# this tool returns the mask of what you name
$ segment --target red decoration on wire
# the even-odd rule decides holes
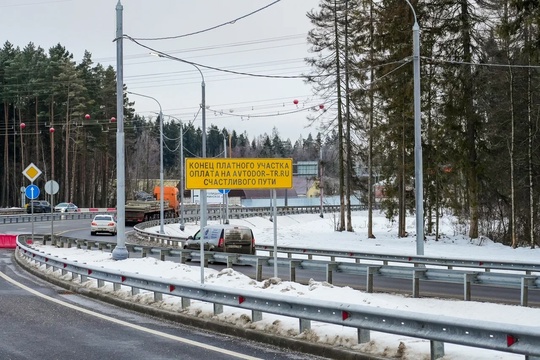
[[[24,130],[25,126],[26,127],[25,123],[21,123],[20,125],[20,129],[23,130]]]
[[[324,104],[320,104],[319,106],[319,110],[320,108],[321,110],[324,109]]]
[[[50,127],[49,131],[51,134],[54,133],[55,129],[52,127]]]
[[[299,101],[296,99],[294,99],[293,102],[295,105],[298,105]]]
[[[90,115],[88,114],[86,114],[85,117],[86,120],[89,120],[90,119]]]
[[[111,117],[111,122],[116,122],[116,118],[115,117]]]

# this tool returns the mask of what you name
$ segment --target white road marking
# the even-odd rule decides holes
[[[2,272],[0,272],[0,277],[18,287],[44,299],[77,311],[108,321],[124,326],[158,336],[179,342],[185,343],[194,346],[236,357],[242,359],[255,360],[259,358],[227,350],[217,347],[190,340],[185,338],[150,329],[105,315],[97,313],[93,311],[76,306],[40,293],[14,280]]]

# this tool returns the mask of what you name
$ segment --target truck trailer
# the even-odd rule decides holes
[[[147,221],[160,219],[161,209],[160,202],[161,196],[160,187],[155,187],[153,193],[153,199],[149,200],[147,196],[144,200],[139,199],[131,200],[127,200],[125,208],[125,224],[135,224]],[[163,187],[164,195],[164,217],[169,218],[178,217],[179,199],[179,190],[175,187]]]

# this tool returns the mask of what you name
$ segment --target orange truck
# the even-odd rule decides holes
[[[160,196],[161,194],[159,185],[154,188],[153,195],[155,200],[128,200],[125,207],[125,224],[134,224],[152,220],[156,220],[160,218],[161,207]],[[164,217],[169,218],[178,217],[179,201],[179,190],[175,187],[164,187],[163,189],[164,197],[163,195],[164,205]]]

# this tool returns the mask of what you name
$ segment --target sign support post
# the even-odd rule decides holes
[[[22,172],[25,177],[30,180],[31,184],[25,188],[25,193],[28,198],[32,200],[39,198],[40,191],[38,187],[33,184],[34,180],[38,178],[42,173],[40,169],[31,162]],[[31,209],[32,223],[32,241],[34,238],[34,211],[33,202],[30,202]]]
[[[46,182],[45,187],[45,192],[50,195],[51,199],[51,244],[55,246],[54,233],[54,196],[59,190],[59,185],[56,181],[52,180],[50,180]]]

